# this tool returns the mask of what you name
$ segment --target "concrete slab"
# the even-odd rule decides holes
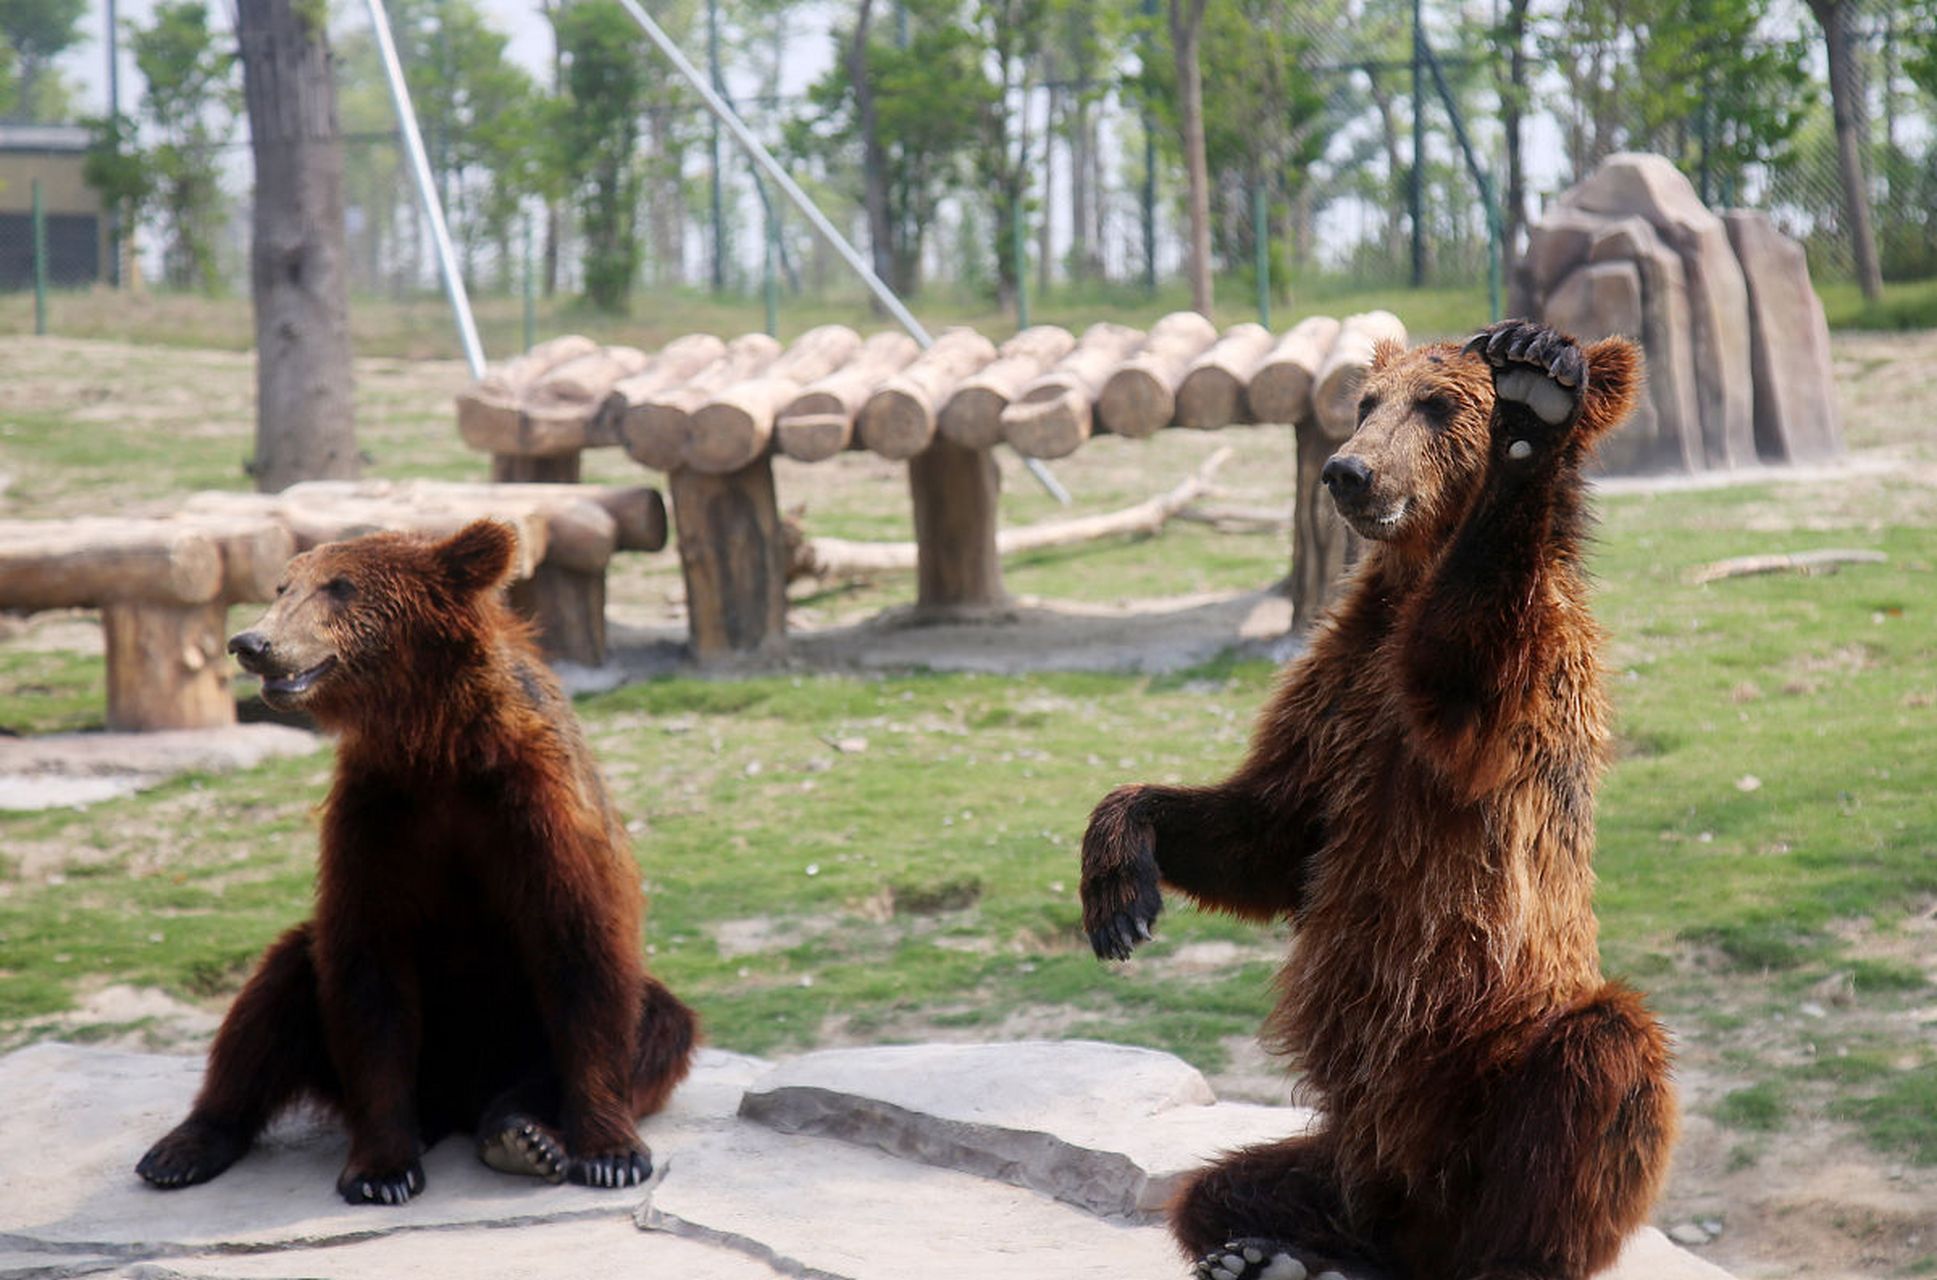
[[[278,724],[254,723],[211,729],[127,733],[89,732],[0,739],[0,810],[34,810],[59,807],[80,807],[155,786],[168,778],[187,771],[225,772],[251,768],[269,759],[312,754],[323,746],[323,739],[315,733]]]

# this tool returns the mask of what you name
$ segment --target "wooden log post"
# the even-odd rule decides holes
[[[761,332],[741,336],[728,343],[721,355],[682,383],[662,387],[638,400],[629,399],[620,427],[621,441],[629,454],[644,466],[669,473],[680,466],[692,431],[692,414],[719,391],[761,372],[781,354],[782,348],[774,338]]]
[[[1020,455],[1049,459],[1064,457],[1076,450],[1092,433],[1092,405],[1109,373],[1143,341],[1143,333],[1108,321],[1089,326],[1073,350],[1049,371],[1030,382],[1000,416],[1003,437]]]
[[[848,448],[853,438],[855,420],[877,388],[908,366],[921,352],[917,343],[904,332],[884,331],[866,339],[848,362],[806,386],[779,414],[775,428],[778,446],[787,456],[806,462],[823,461]]]
[[[721,475],[681,466],[670,473],[669,481],[682,570],[686,588],[690,645],[695,659],[705,665],[740,658],[773,658],[785,652],[785,586],[789,559],[777,505],[770,461],[764,456],[737,472]]]
[[[967,448],[940,437],[909,461],[908,469],[917,551],[917,620],[990,620],[1007,614],[1011,603],[1004,585],[998,539],[1000,470],[990,450]]]
[[[1148,437],[1171,422],[1176,412],[1176,393],[1195,359],[1218,340],[1216,325],[1195,311],[1174,312],[1157,321],[1136,353],[1116,367],[1105,382],[1097,398],[1095,413],[1099,426],[1116,434],[1136,438]]]
[[[855,356],[862,344],[857,333],[843,325],[823,325],[802,335],[758,376],[734,384],[716,393],[693,413],[681,460],[684,466],[716,474],[732,474],[767,455],[777,415],[809,384],[835,371]]]
[[[1056,326],[1037,325],[1015,334],[998,348],[996,359],[957,384],[938,414],[937,425],[940,435],[965,448],[989,449],[1003,440],[1000,415],[1024,388],[1072,350],[1077,339],[1066,330]]]
[[[225,657],[228,602],[219,598],[196,604],[114,601],[101,607],[106,656],[108,728],[117,732],[220,727],[235,722],[235,704],[229,688]]]
[[[488,368],[484,376],[456,397],[459,434],[471,448],[492,454],[516,442],[520,429],[519,417],[523,400],[530,387],[552,368],[597,350],[597,344],[582,335],[565,335],[539,343],[525,354]]]
[[[1379,343],[1390,342],[1403,347],[1408,339],[1403,323],[1389,311],[1374,311],[1346,317],[1321,367],[1312,391],[1314,414],[1330,436],[1340,443],[1356,428],[1359,390]]]
[[[944,331],[930,348],[876,388],[859,413],[855,429],[863,446],[884,457],[897,460],[914,458],[928,448],[937,435],[940,410],[961,382],[997,359],[997,347],[970,327],[955,327]]]
[[[1312,391],[1320,369],[1340,330],[1339,320],[1325,316],[1311,316],[1299,323],[1276,343],[1253,372],[1246,392],[1251,417],[1255,422],[1294,425],[1307,419],[1312,411]]]
[[[1193,361],[1177,392],[1176,425],[1194,429],[1216,429],[1252,420],[1247,412],[1246,391],[1253,371],[1274,343],[1271,333],[1256,323],[1238,324]]]

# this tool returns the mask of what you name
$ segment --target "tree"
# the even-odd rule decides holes
[[[1505,168],[1502,219],[1501,273],[1511,279],[1527,223],[1526,187],[1523,151],[1524,116],[1531,107],[1526,51],[1528,0],[1508,0],[1497,38],[1507,51],[1505,73],[1499,84],[1500,113],[1505,145]]]
[[[52,63],[80,39],[79,22],[86,9],[86,0],[0,0],[0,37],[11,50],[17,77],[13,109],[33,121],[59,121],[70,117],[68,90]]]
[[[650,84],[659,74],[636,26],[616,5],[573,4],[552,10],[552,20],[565,61],[566,100],[549,131],[556,145],[559,171],[568,175],[584,245],[584,284],[587,300],[604,311],[624,312],[641,265],[636,216],[644,178],[639,146],[641,116],[647,105]]]
[[[255,456],[249,467],[260,490],[274,493],[299,480],[355,476],[361,468],[355,438],[342,196],[343,160],[324,7],[305,0],[237,0],[236,23],[255,171],[251,271],[257,345],[258,418]]]
[[[158,137],[143,159],[150,172],[150,199],[165,223],[164,276],[171,287],[213,290],[217,282],[214,242],[222,197],[216,147],[228,137],[232,122],[234,53],[217,45],[204,0],[160,0],[148,26],[134,28],[130,42],[137,67],[146,82],[140,110]]]
[[[1835,126],[1841,183],[1858,282],[1866,299],[1874,302],[1882,296],[1882,280],[1880,263],[1872,229],[1870,199],[1863,157],[1866,139],[1862,80],[1852,26],[1858,0],[1807,0],[1823,32],[1827,54],[1830,93]]]
[[[973,151],[975,171],[991,195],[994,215],[994,245],[998,298],[1002,305],[1011,305],[1023,285],[1015,242],[1027,204],[1030,172],[1036,167],[1031,154],[1029,111],[1034,67],[1042,55],[1045,7],[1041,0],[977,0],[971,11],[972,29],[985,52],[978,62],[994,68],[994,82],[978,88],[965,85],[978,101],[979,137]]]
[[[1187,262],[1193,309],[1211,318],[1213,299],[1210,253],[1211,248],[1209,179],[1205,140],[1202,78],[1199,44],[1207,0],[1168,0],[1169,28],[1178,86],[1180,134],[1187,175],[1190,250]]]

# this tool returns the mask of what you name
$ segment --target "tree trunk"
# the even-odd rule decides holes
[[[360,469],[354,428],[342,190],[343,162],[326,29],[311,20],[315,12],[293,0],[239,0],[236,20],[255,167],[252,279],[258,357],[256,454],[251,467],[258,489],[272,493],[304,479],[354,477]]]
[[[1521,239],[1526,226],[1525,176],[1522,151],[1523,113],[1529,100],[1525,43],[1528,0],[1509,0],[1504,34],[1508,43],[1508,82],[1502,103],[1502,125],[1505,137],[1505,183],[1503,219],[1502,275],[1510,278],[1518,260]]]
[[[1054,176],[1054,144],[1060,104],[1059,89],[1053,83],[1046,88],[1047,101],[1043,139],[1041,214],[1038,227],[1037,293],[1039,297],[1046,296],[1051,286],[1053,270]],[[1053,68],[1046,68],[1045,80],[1053,76]]]
[[[1066,112],[1067,138],[1071,187],[1070,202],[1072,225],[1072,237],[1068,259],[1068,270],[1071,279],[1088,279],[1094,274],[1091,241],[1094,190],[1091,183],[1093,164],[1091,129],[1093,112],[1091,102],[1083,90],[1078,88],[1072,109]]]
[[[1875,301],[1882,295],[1882,276],[1872,227],[1869,191],[1862,152],[1866,141],[1862,79],[1852,32],[1853,0],[1809,0],[1811,9],[1824,31],[1841,181],[1857,279],[1866,300]]]
[[[873,87],[866,55],[873,0],[861,0],[856,22],[846,50],[847,69],[855,98],[857,117],[863,141],[864,198],[874,273],[885,282],[896,280],[896,255],[888,192],[888,161],[880,137]]]
[[[1213,315],[1209,181],[1203,115],[1203,88],[1198,46],[1206,0],[1170,0],[1169,15],[1181,107],[1181,132],[1188,179],[1190,252],[1188,266],[1193,309],[1211,319]]]

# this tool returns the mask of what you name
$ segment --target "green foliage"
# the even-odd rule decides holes
[[[639,150],[640,118],[659,73],[652,53],[628,15],[614,4],[567,4],[549,14],[565,65],[564,100],[547,124],[559,171],[567,174],[585,244],[584,278],[587,301],[602,311],[621,311],[629,298],[642,262],[636,217],[645,175]]]
[[[140,158],[151,203],[165,224],[164,273],[171,286],[213,291],[218,281],[214,239],[223,207],[217,147],[232,131],[236,107],[235,52],[216,41],[205,0],[163,0],[155,6],[149,25],[131,30],[130,43],[137,67],[146,83],[140,111],[157,139]],[[121,183],[124,193],[138,189],[143,181],[131,173],[133,154],[119,149],[95,166],[98,176]],[[109,146],[120,140],[120,129],[108,129]]]
[[[0,72],[6,73],[6,91],[0,104],[6,111],[34,121],[63,122],[71,118],[71,93],[53,63],[80,40],[80,21],[87,8],[86,0],[0,0],[0,46],[4,46],[5,56],[0,59]]]

